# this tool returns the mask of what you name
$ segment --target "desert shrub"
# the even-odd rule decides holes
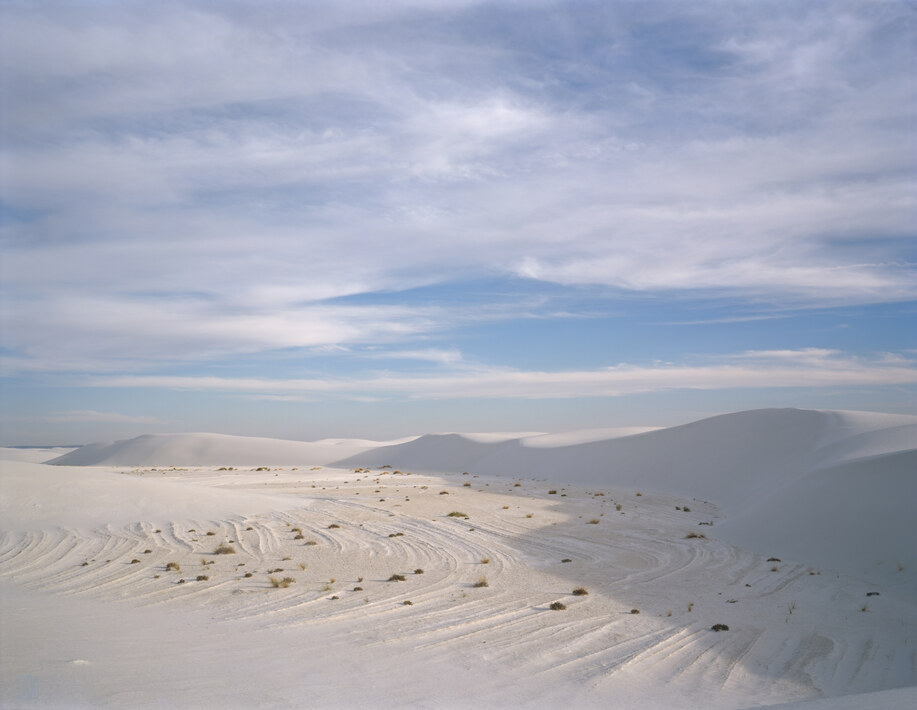
[[[690,532],[685,535],[685,539],[706,539],[706,536],[702,533]]]
[[[133,559],[132,559],[130,564],[140,564],[140,560],[135,558]]]
[[[630,610],[630,614],[635,615],[640,614],[640,610],[635,608]]]
[[[165,567],[166,571],[172,571],[181,572],[179,563],[175,562],[168,562]]]
[[[483,564],[489,564],[491,560],[489,557],[483,557],[485,558],[481,558],[480,563]]]
[[[508,510],[510,506],[506,505],[505,505],[501,507],[504,510]]]
[[[569,563],[573,561],[569,558],[565,558],[560,561],[563,563]]]
[[[213,531],[209,531],[205,534],[208,536],[214,536],[217,534]]]
[[[557,494],[557,490],[549,490],[548,493],[550,495],[555,495]]]
[[[318,544],[317,541],[313,540],[310,540],[305,543],[308,546],[314,546]]]
[[[424,570],[422,568],[418,568],[414,570],[414,574],[416,575],[420,574],[424,574]]]
[[[248,526],[247,528],[246,526],[246,531],[252,531],[253,529],[253,527],[252,526]]]
[[[572,593],[575,596],[583,596],[588,595],[588,591],[584,588],[582,587],[578,587],[573,590]]]
[[[721,623],[716,623],[710,629],[716,632],[725,631],[729,631],[729,626]]]
[[[533,517],[533,513],[529,513],[524,517],[528,518],[532,518]]]
[[[222,544],[214,550],[214,554],[235,554],[236,552],[235,548],[231,545],[226,544]]]
[[[340,528],[340,525],[336,524],[337,523],[333,523],[328,526],[328,529],[335,529]]]
[[[621,511],[623,507],[622,504],[618,503],[615,506],[616,511]]]
[[[518,483],[518,482],[514,484],[514,487],[521,487],[521,483]]]
[[[597,518],[592,518],[594,519],[589,520],[587,524],[599,524],[600,522],[601,521]]]
[[[449,493],[449,492],[444,490],[439,492],[439,495],[448,495]]]
[[[469,482],[465,482],[464,484],[463,482],[463,487],[471,487],[471,483]]]
[[[458,511],[453,511],[449,513],[448,512],[448,517],[462,518],[466,519],[470,517],[466,514],[462,512]]]
[[[254,575],[250,572],[246,572],[243,576],[246,578],[250,578]]]
[[[144,554],[151,554],[152,552],[152,550],[150,549],[145,549],[144,552]]]
[[[486,577],[481,576],[478,581],[473,584],[474,589],[475,588],[489,587]]]
[[[641,497],[643,495],[642,492],[638,492],[640,491],[636,492],[636,496],[639,497]]]
[[[293,527],[292,529],[291,527],[291,532],[300,533],[302,532],[302,529],[298,527]]]
[[[559,601],[555,601],[550,604],[550,609],[553,610],[564,610],[567,608],[566,605]]]
[[[780,562],[783,561],[779,558],[773,557],[769,557],[771,558],[768,558],[767,562]]]
[[[355,586],[353,589],[354,592],[361,591],[363,591],[363,587],[359,586]]]
[[[286,577],[279,579],[273,576],[269,576],[269,581],[274,588],[287,588],[297,580],[291,577]]]
[[[82,566],[88,566],[89,564],[89,562],[88,561],[84,561],[81,565]]]
[[[691,510],[688,506],[684,506],[683,509],[684,512],[691,512]]]
[[[196,581],[207,581],[209,580],[209,576],[207,575],[199,575],[196,577]]]
[[[393,582],[394,581],[406,581],[406,577],[403,575],[397,574],[393,574],[387,581]]]
[[[295,540],[299,540],[304,539],[304,535],[301,533],[297,533],[294,537],[293,539]]]
[[[404,605],[413,605],[413,602],[409,600],[406,600],[401,603]]]

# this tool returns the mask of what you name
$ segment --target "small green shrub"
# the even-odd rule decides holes
[[[564,610],[567,608],[566,605],[559,601],[555,601],[550,604],[550,609],[553,610]]]
[[[453,511],[449,513],[448,512],[448,517],[451,517],[468,519],[469,517],[468,515],[462,512],[458,511]]]
[[[387,581],[393,582],[396,581],[406,581],[406,577],[403,575],[397,574],[393,574]]]
[[[571,592],[575,596],[583,596],[588,595],[588,591],[584,588],[582,587],[578,587]]]
[[[729,631],[729,626],[721,623],[717,623],[712,626],[711,630],[715,632],[725,631]]]

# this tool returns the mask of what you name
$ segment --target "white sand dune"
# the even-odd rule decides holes
[[[893,536],[913,539],[912,517],[901,517],[913,499],[912,418],[782,410],[738,414],[638,436],[565,446],[531,446],[527,436],[506,440],[445,435],[377,449],[359,455],[400,469],[273,467],[216,471],[230,459],[192,468],[51,466],[21,462],[0,462],[0,623],[0,707],[395,708],[750,708],[792,702],[794,709],[905,707],[917,700],[917,609],[910,542],[884,553],[881,574],[848,575],[838,571],[847,555],[875,556]],[[638,493],[632,479],[612,480],[619,457],[644,467]],[[795,538],[801,554],[775,561],[757,550]],[[184,441],[181,448],[157,453],[178,466],[200,450]],[[833,515],[846,521],[846,530],[826,539],[815,530]],[[696,474],[705,496],[680,491]],[[717,508],[716,481],[722,481],[726,505]],[[411,461],[447,472],[424,474]],[[233,554],[214,554],[221,543],[233,546]],[[840,563],[820,567],[808,557]],[[296,580],[276,588],[270,578]]]
[[[859,412],[832,412],[786,409],[749,411],[715,417],[690,424],[627,437],[567,445],[544,446],[542,437],[522,438],[496,443],[483,443],[456,435],[429,435],[398,445],[367,451],[336,463],[342,466],[368,466],[384,460],[399,467],[428,472],[463,471],[542,478],[555,482],[615,486],[687,496],[716,502],[728,518],[716,532],[736,544],[879,581],[904,594],[917,595],[917,535],[909,534],[914,514],[911,505],[917,498],[917,417]],[[905,575],[898,571],[898,564],[908,565]]]
[[[26,448],[0,447],[0,460],[29,462],[38,463],[43,463],[68,453],[74,451],[75,447],[56,447],[42,448],[32,447]]]
[[[382,446],[403,443],[412,439],[384,442],[355,439],[328,439],[311,442],[305,442],[255,437],[247,437],[205,433],[145,435],[126,440],[90,444],[45,462],[56,465],[83,466],[204,466],[211,465],[262,466],[319,465]]]

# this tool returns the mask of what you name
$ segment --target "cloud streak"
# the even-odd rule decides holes
[[[716,363],[695,365],[687,364],[619,365],[593,370],[547,372],[500,369],[483,369],[473,372],[458,372],[428,376],[378,376],[359,379],[291,379],[143,376],[96,377],[88,382],[91,386],[113,388],[158,388],[257,395],[320,395],[330,397],[369,396],[424,399],[511,398],[538,399],[620,396],[630,394],[685,389],[707,390],[745,388],[826,387],[917,385],[917,361],[893,357],[885,357],[868,361],[830,350],[807,349],[799,351],[774,351],[748,352],[721,358]]]

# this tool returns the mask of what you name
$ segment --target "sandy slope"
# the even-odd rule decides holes
[[[0,469],[3,531],[0,535],[0,671],[2,707],[498,707],[743,708],[816,698],[850,696],[837,707],[891,707],[917,697],[917,602],[892,582],[913,573],[910,560],[885,583],[843,576],[795,557],[774,561],[720,536],[733,517],[693,496],[625,486],[570,483],[569,471],[550,480],[477,473],[430,475],[393,470],[311,469],[240,470],[64,467],[5,462]],[[792,439],[801,423],[820,421],[826,465],[806,472],[814,500],[836,481],[832,510],[846,504],[843,490],[862,501],[871,485],[862,485],[859,452],[881,462],[883,486],[908,485],[911,459],[887,451],[896,434],[852,415],[804,415],[781,430]],[[870,501],[853,506],[860,531],[882,526]],[[769,528],[749,504],[748,521],[763,525],[761,535],[801,522],[793,510]],[[453,456],[481,452],[460,438],[447,437]],[[844,554],[847,538],[815,555]],[[296,579],[288,588],[273,588],[270,577]],[[799,490],[793,477],[772,494]],[[213,555],[220,543],[233,544],[234,554]],[[713,633],[713,623],[728,624],[729,632]],[[553,601],[563,601],[567,610],[549,610]],[[880,512],[893,527],[896,513]],[[913,532],[909,520],[898,534]],[[571,594],[582,585],[589,595]]]

